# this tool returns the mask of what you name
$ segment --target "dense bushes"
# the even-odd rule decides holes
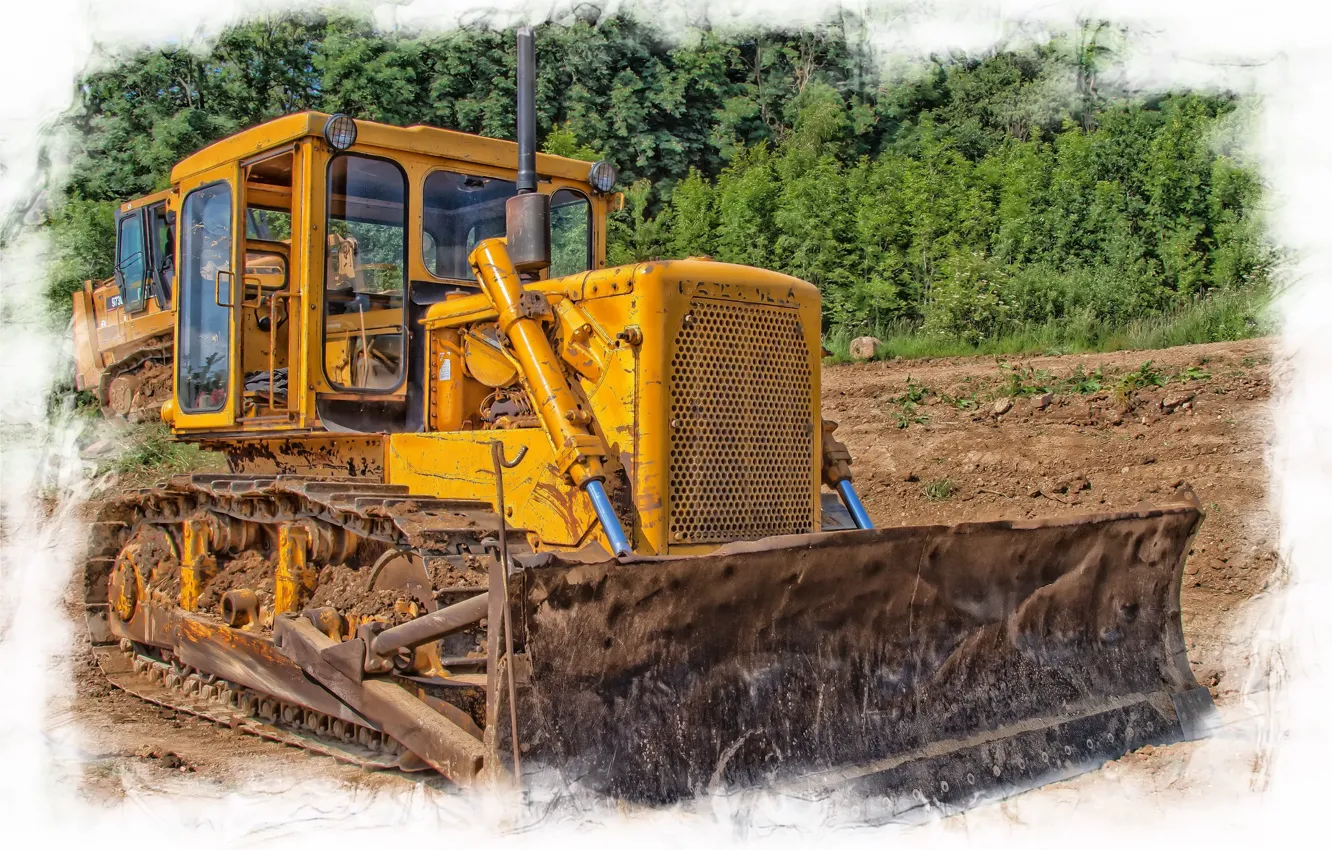
[[[732,262],[759,262],[814,282],[823,290],[828,324],[869,328],[902,319],[924,332],[975,343],[1028,325],[1080,319],[1115,327],[1187,303],[1200,294],[1266,284],[1271,258],[1258,221],[1259,186],[1253,174],[1212,151],[1213,132],[1233,107],[1223,99],[1175,94],[1150,105],[1131,102],[1107,108],[1091,133],[1069,120],[1048,139],[1001,139],[974,161],[964,154],[957,139],[925,114],[915,132],[878,154],[843,163],[831,155],[827,128],[839,125],[822,113],[808,125],[798,115],[792,133],[772,150],[763,144],[742,152],[711,182],[692,172],[653,223],[661,242],[644,253],[678,256],[702,252]],[[807,99],[805,109],[821,110],[836,98],[830,90]]]
[[[1213,294],[1263,289],[1274,255],[1261,234],[1259,177],[1233,153],[1237,100],[1224,94],[1138,94],[1116,87],[1115,49],[1123,35],[1101,23],[1036,45],[979,56],[948,56],[892,74],[875,72],[853,18],[801,33],[696,33],[668,45],[648,25],[617,16],[596,26],[576,20],[539,29],[539,123],[549,151],[588,158],[604,155],[619,164],[628,203],[612,226],[611,261],[698,255],[778,269],[816,283],[823,292],[827,329],[907,332],[975,347],[1038,327],[1075,326],[1125,332],[1134,322],[1195,306]],[[512,34],[470,30],[439,36],[378,32],[362,21],[338,17],[263,20],[229,30],[206,55],[171,50],[140,54],[80,82],[83,112],[73,119],[84,144],[62,207],[53,220],[61,257],[52,294],[58,305],[81,277],[106,273],[111,252],[110,205],[165,185],[171,163],[219,136],[286,112],[313,107],[397,123],[427,123],[507,137],[513,129]]]

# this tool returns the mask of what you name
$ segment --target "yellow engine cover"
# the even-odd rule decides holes
[[[636,551],[641,554],[706,552],[726,542],[819,530],[820,442],[819,386],[820,324],[818,292],[811,284],[770,271],[703,260],[682,260],[607,269],[529,285],[550,300],[558,350],[581,405],[609,450],[606,484]],[[459,430],[390,435],[386,479],[435,496],[495,501],[490,442],[500,440],[511,458],[521,445],[529,449],[523,463],[504,474],[509,523],[528,530],[538,548],[569,549],[604,540],[588,501],[563,477],[556,462],[559,451],[541,427],[485,428],[470,420]],[[432,334],[467,329],[495,319],[483,295],[435,304],[424,322]]]

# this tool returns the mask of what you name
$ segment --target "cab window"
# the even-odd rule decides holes
[[[126,312],[136,312],[144,307],[144,292],[146,275],[145,246],[142,211],[135,211],[121,219],[118,226],[116,271]]]
[[[181,241],[181,273],[179,301],[181,335],[178,352],[178,398],[183,411],[192,413],[222,410],[227,400],[230,365],[230,327],[232,308],[220,294],[230,290],[232,235],[231,191],[228,183],[217,183],[196,190],[187,196],[183,205]]]
[[[165,204],[157,204],[149,209],[149,236],[152,243],[151,248],[152,273],[155,283],[153,294],[161,309],[169,309],[171,305],[174,276],[174,246],[173,219],[168,215]]]
[[[436,277],[455,280],[476,281],[466,259],[480,241],[505,234],[505,206],[508,199],[516,194],[516,186],[512,181],[435,170],[425,179],[423,190],[423,221],[422,248],[424,265]],[[557,277],[591,269],[592,245],[591,208],[588,200],[582,193],[561,188],[551,196],[552,263],[549,276]]]
[[[507,199],[516,194],[516,185],[511,181],[435,170],[425,179],[423,190],[423,260],[427,269],[438,278],[469,281],[475,280],[467,261],[468,253],[483,239],[505,235],[505,206]]]
[[[551,200],[551,247],[552,263],[550,269],[550,277],[557,277],[589,271],[592,265],[592,242],[591,209],[588,199],[581,193],[567,189],[560,189],[553,194]]]
[[[247,208],[246,223],[246,236],[250,239],[258,239],[272,241],[291,241],[291,215],[289,211],[283,210],[275,210],[251,206]]]
[[[404,374],[406,258],[406,178],[399,166],[387,160],[351,154],[334,157],[329,166],[327,239],[325,268],[324,363],[326,377],[333,387],[345,390],[390,391],[400,386]]]

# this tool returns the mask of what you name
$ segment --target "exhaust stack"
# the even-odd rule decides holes
[[[538,179],[536,169],[536,120],[535,107],[536,67],[534,33],[532,27],[520,27],[517,32],[517,105],[516,130],[518,153],[517,195],[506,203],[506,234],[507,252],[515,268],[526,278],[534,278],[540,271],[549,267],[551,261],[549,196],[537,191]]]

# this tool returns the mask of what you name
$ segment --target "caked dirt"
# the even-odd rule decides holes
[[[1050,516],[1120,509],[1169,499],[1183,484],[1192,488],[1207,514],[1188,561],[1182,593],[1184,630],[1194,671],[1223,707],[1237,702],[1248,666],[1251,637],[1241,619],[1245,604],[1278,580],[1275,517],[1267,507],[1268,474],[1264,461],[1273,373],[1271,341],[1256,340],[1153,351],[1023,358],[975,357],[826,366],[823,373],[824,416],[841,423],[836,434],[852,450],[857,487],[878,525],[958,522],[977,519]],[[74,661],[77,692],[71,713],[56,722],[77,722],[89,761],[84,771],[87,793],[100,799],[122,795],[124,787],[169,774],[176,780],[230,787],[263,776],[311,777],[390,788],[424,780],[398,774],[373,776],[335,762],[178,716],[111,689],[97,674],[80,625]],[[1126,772],[1146,781],[1182,770],[1180,758],[1158,749],[1127,756],[1075,782],[1110,783]],[[72,619],[79,614],[73,586],[67,603]],[[1185,761],[1193,744],[1180,744]]]

